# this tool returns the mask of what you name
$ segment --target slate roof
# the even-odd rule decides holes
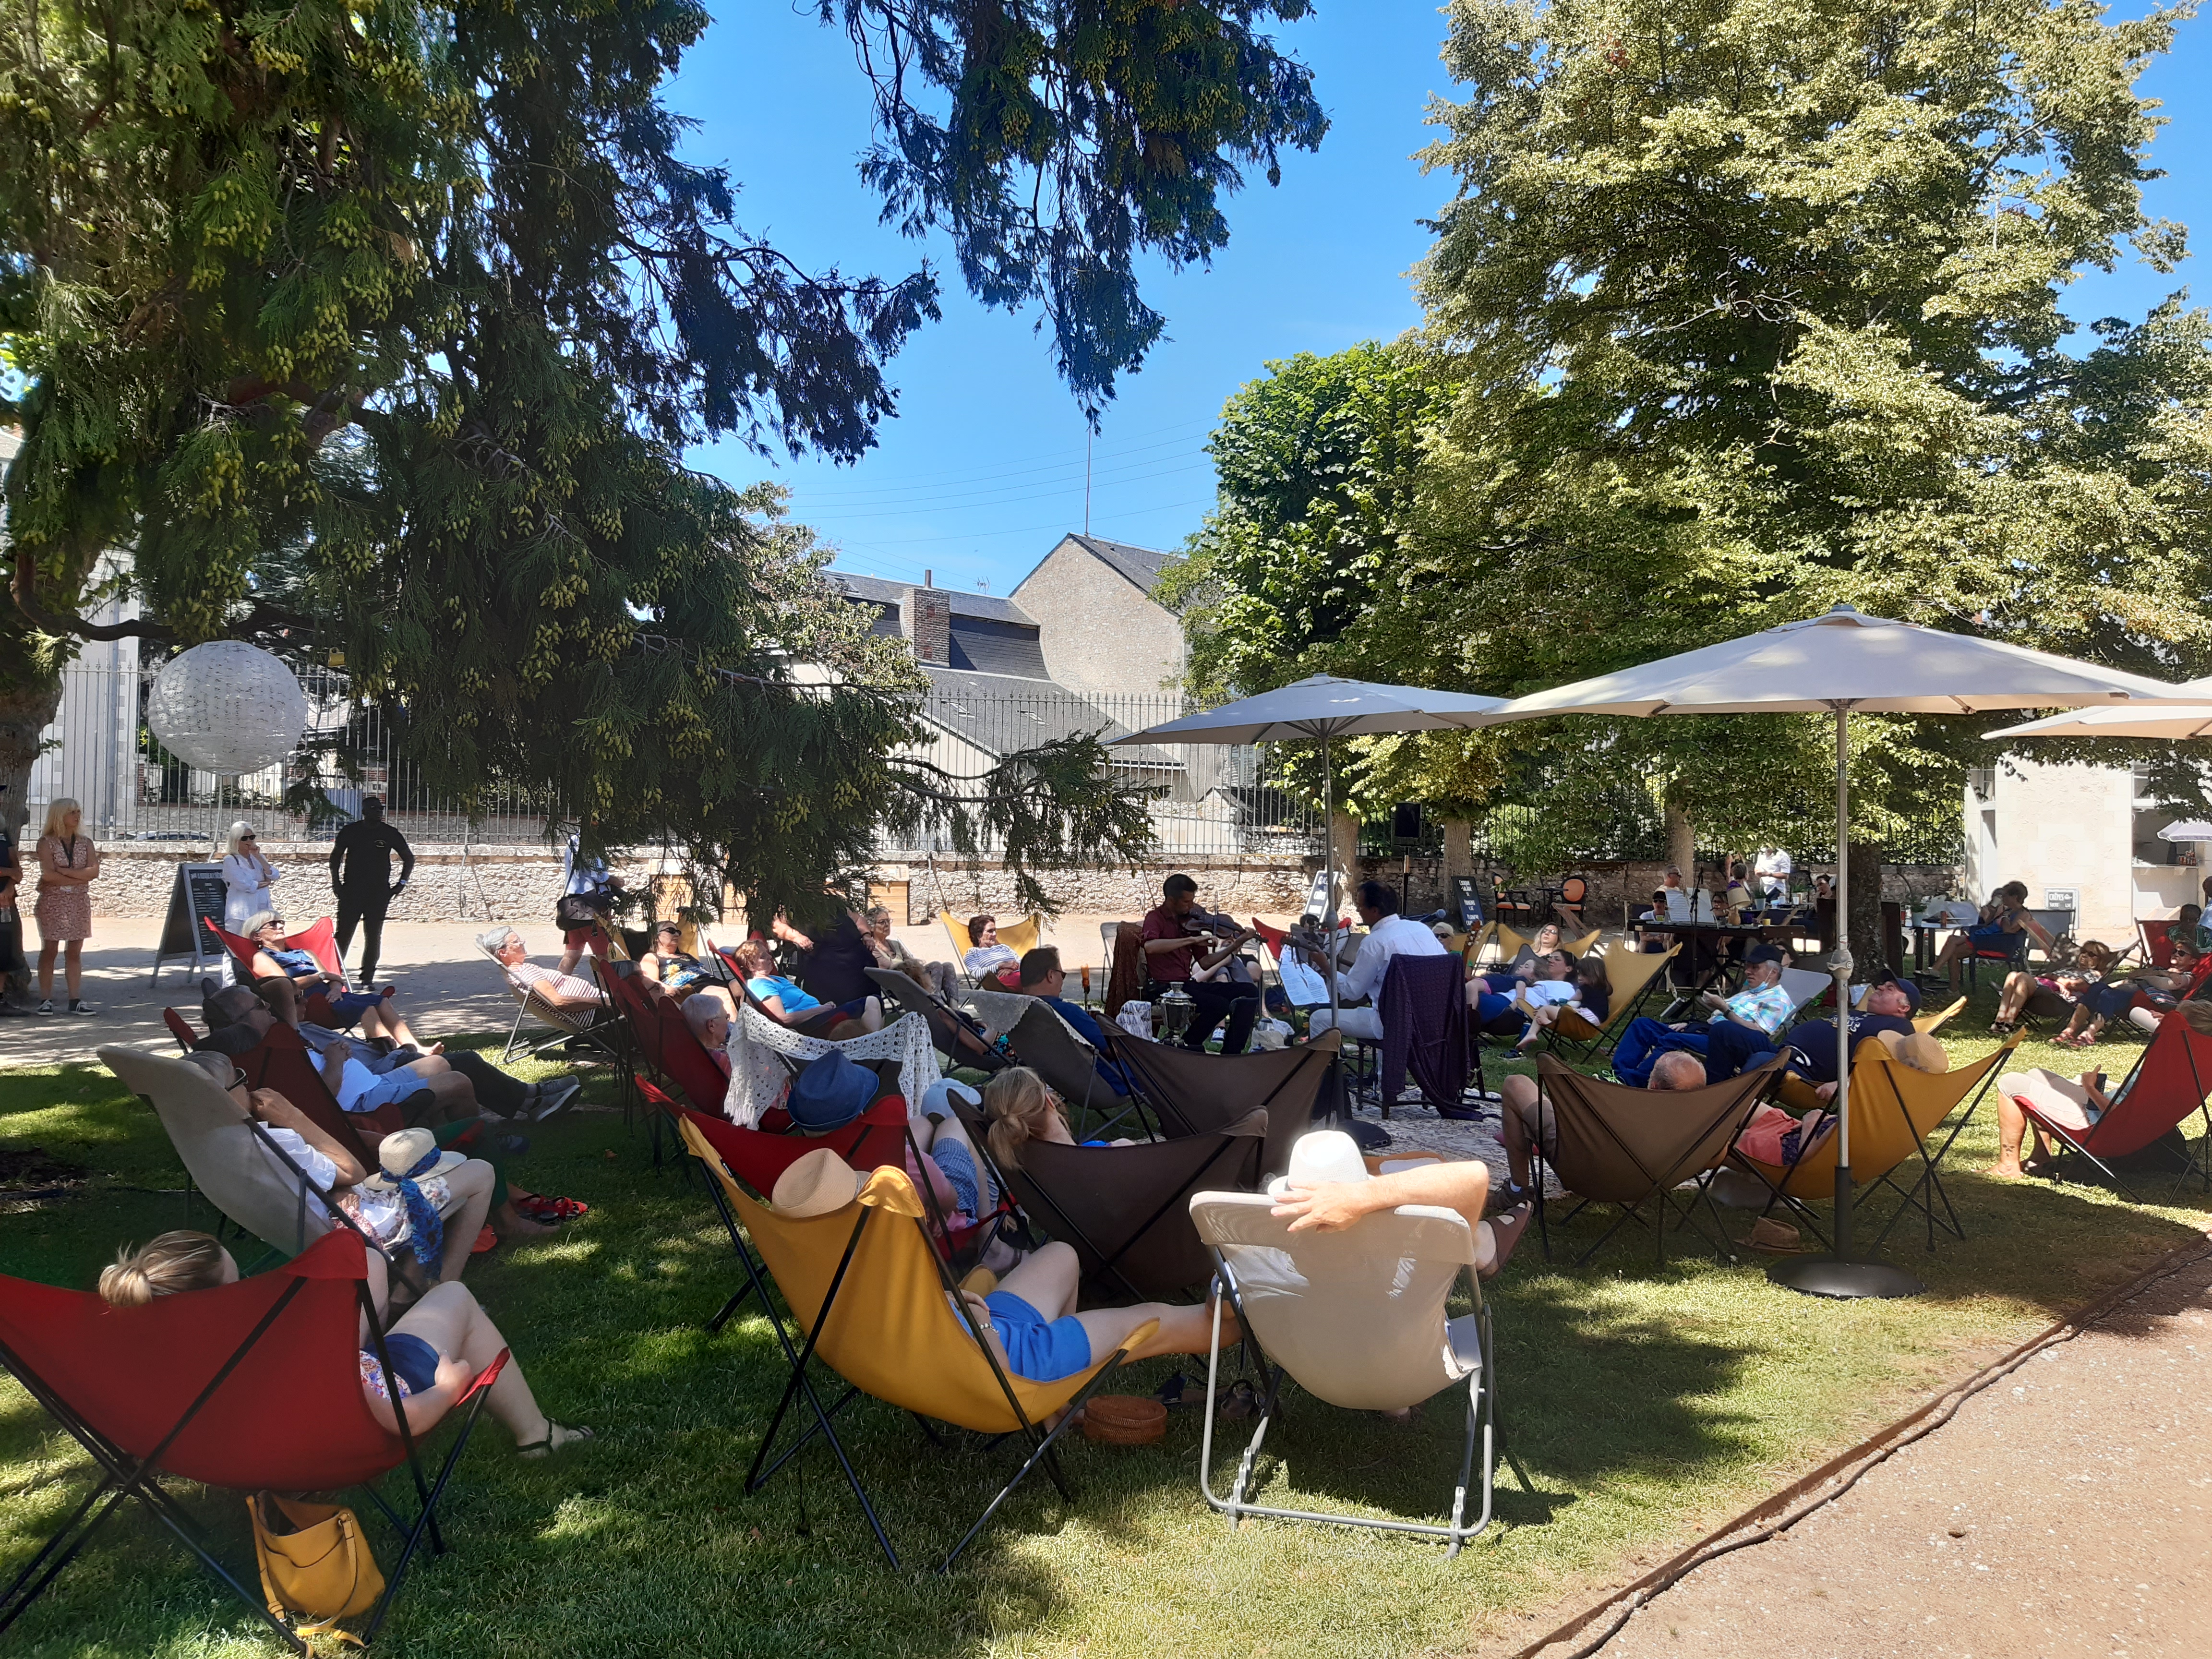
[[[1129,728],[1109,717],[1074,693],[1049,682],[1028,683],[1002,675],[926,665],[933,685],[923,710],[926,719],[994,756],[1004,756],[1044,742],[1094,732],[1103,743],[1127,734]],[[1180,769],[1180,763],[1164,750],[1148,745],[1114,750],[1115,765]]]
[[[956,618],[967,617],[1036,628],[1036,623],[1008,599],[957,589],[945,589],[950,598],[951,615]],[[897,632],[897,612],[911,584],[834,571],[828,573],[830,580],[841,585],[850,597],[890,608],[891,632]]]

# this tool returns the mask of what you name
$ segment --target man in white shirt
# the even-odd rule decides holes
[[[1338,977],[1339,1003],[1379,999],[1391,960],[1397,956],[1442,956],[1449,953],[1430,927],[1397,915],[1397,896],[1387,883],[1370,880],[1361,883],[1357,892],[1357,911],[1368,930],[1351,968]],[[1378,1041],[1383,1036],[1379,1006],[1339,1008],[1334,1024],[1347,1036]],[[1321,1006],[1310,1018],[1309,1032],[1314,1035],[1331,1028],[1331,1010]]]
[[[1759,849],[1754,864],[1754,874],[1761,890],[1769,899],[1778,899],[1786,896],[1790,878],[1794,867],[1790,854],[1778,848],[1768,847]]]

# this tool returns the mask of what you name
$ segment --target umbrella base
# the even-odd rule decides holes
[[[1770,1282],[1809,1295],[1838,1298],[1876,1297],[1896,1298],[1923,1294],[1926,1286],[1911,1274],[1885,1262],[1846,1261],[1824,1255],[1799,1257],[1777,1262],[1767,1271]]]

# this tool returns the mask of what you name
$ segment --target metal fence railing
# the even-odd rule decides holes
[[[137,665],[77,662],[64,671],[61,706],[31,772],[27,794],[33,835],[51,799],[67,796],[79,801],[87,832],[104,842],[134,840],[209,842],[231,819],[247,817],[269,841],[325,839],[356,812],[364,793],[383,797],[392,821],[415,842],[542,843],[550,793],[521,785],[488,790],[475,811],[428,788],[419,767],[404,758],[376,710],[355,705],[343,671],[312,670],[300,676],[309,708],[308,727],[294,755],[259,772],[233,778],[197,769],[165,750],[146,726],[143,714],[155,670]]]
[[[1167,744],[1108,749],[1115,775],[1153,792],[1147,808],[1159,854],[1226,856],[1318,852],[1321,814],[1310,804],[1278,782],[1272,745]],[[1192,712],[1187,701],[1172,694],[1084,695],[1059,686],[980,689],[973,677],[942,678],[934,684],[921,711],[930,737],[921,756],[955,779],[981,781],[1002,758],[1046,742],[1087,734],[1109,742]],[[887,844],[880,850],[888,857],[950,851],[948,836],[921,836],[933,844],[908,847]]]

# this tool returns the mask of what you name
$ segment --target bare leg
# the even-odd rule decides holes
[[[466,1287],[448,1283],[434,1287],[392,1328],[428,1342],[442,1355],[459,1358],[480,1373],[509,1345]],[[537,1403],[520,1364],[511,1357],[487,1395],[486,1409],[510,1431],[520,1447],[545,1441],[552,1426]]]
[[[564,950],[558,962],[557,971],[562,974],[572,974],[584,954],[582,947],[568,947]]]
[[[79,999],[82,987],[82,957],[83,940],[73,939],[65,942],[64,952],[64,975],[68,996],[73,1001]]]
[[[440,1267],[440,1283],[450,1284],[460,1279],[474,1244],[486,1222],[495,1176],[490,1164],[480,1159],[469,1159],[444,1176],[459,1207],[444,1215],[444,1242]]]
[[[2020,1179],[2026,1175],[2020,1157],[2027,1122],[2026,1114],[2009,1093],[2002,1090],[1993,1091],[1998,1115],[1999,1145],[1996,1162],[1990,1167],[1989,1173],[2002,1179]]]
[[[297,987],[288,978],[276,977],[258,982],[253,988],[282,1023],[297,1030],[301,1024],[300,995]]]
[[[1048,1321],[1073,1315],[1085,1328],[1095,1363],[1123,1346],[1132,1334],[1148,1322],[1159,1321],[1159,1330],[1125,1356],[1132,1360],[1172,1353],[1203,1353],[1211,1347],[1212,1313],[1208,1304],[1188,1306],[1148,1303],[1124,1308],[1074,1311],[1080,1272],[1079,1260],[1072,1248],[1056,1241],[1030,1255],[1000,1282],[999,1289],[1019,1297]],[[1241,1340],[1241,1334],[1232,1313],[1223,1310],[1223,1345]]]
[[[2037,981],[2025,971],[2016,971],[2006,978],[1995,1018],[1998,1023],[2010,1024],[2018,1020],[2026,1003],[2037,987]]]
[[[51,1000],[55,964],[59,947],[59,941],[42,941],[39,959],[38,971],[41,1000]]]
[[[1524,1052],[1533,1047],[1555,1022],[1558,1016],[1558,1005],[1547,1005],[1536,1010],[1528,1016],[1528,1030],[1516,1046],[1516,1054]]]
[[[1540,1094],[1535,1081],[1522,1075],[1505,1077],[1500,1086],[1501,1103],[1500,1122],[1501,1134],[1507,1154],[1510,1176],[1515,1186],[1526,1188],[1531,1182],[1530,1124],[1537,1116]]]
[[[375,1006],[363,1012],[361,1023],[362,1030],[368,1035],[387,1036],[397,1045],[422,1048],[427,1053],[435,1053],[440,1045],[426,1046],[421,1043],[392,1000],[386,997]]]

